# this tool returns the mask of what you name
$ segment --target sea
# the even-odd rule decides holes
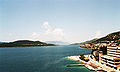
[[[62,46],[50,46],[34,47],[8,47],[0,48],[0,72],[93,72],[91,71],[85,67],[84,66],[76,67],[66,67],[67,64],[80,64],[80,62],[73,61],[68,59],[66,59],[63,57],[72,56],[83,54],[90,54],[92,50],[90,49],[80,48],[79,45],[66,45]]]

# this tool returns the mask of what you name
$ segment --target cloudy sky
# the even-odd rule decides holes
[[[120,29],[120,0],[0,0],[0,41],[11,41],[25,39],[33,40],[48,41],[63,41],[71,43],[78,42],[80,42],[88,40],[95,38],[98,38],[106,35],[112,32],[119,31]]]

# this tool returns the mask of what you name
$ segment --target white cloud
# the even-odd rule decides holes
[[[97,31],[94,38],[98,38],[102,37],[102,35],[101,31]]]
[[[31,36],[31,37],[35,39],[40,37],[40,34],[35,32],[33,32]]]
[[[55,35],[62,36],[63,38],[64,34],[63,30],[59,28],[55,28],[53,31],[54,36]]]
[[[51,33],[51,26],[47,23],[49,22],[44,22],[43,25],[45,29],[46,29],[45,34],[47,34]]]
[[[49,24],[48,22],[44,22],[43,25],[43,27],[46,29],[42,32],[33,32],[31,36],[32,39],[36,40],[37,39],[38,40],[51,41],[57,40],[58,42],[58,40],[63,41],[64,41],[64,37],[65,35],[63,29],[59,28],[52,28]]]
[[[62,29],[60,28],[55,28],[51,33],[52,36],[57,40],[64,40],[64,37],[65,35]]]
[[[64,37],[64,33],[63,29],[59,28],[54,28],[54,29],[50,26],[48,22],[44,22],[43,25],[44,26],[46,30],[45,33],[48,39],[55,40],[65,40],[63,39]]]

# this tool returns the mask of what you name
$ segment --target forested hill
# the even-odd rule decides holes
[[[106,36],[96,40],[97,41],[91,42],[94,43],[98,43],[104,41],[110,41],[108,42],[112,41],[118,43],[120,43],[120,31],[112,33],[111,33]]]
[[[43,42],[37,41],[24,40],[19,40],[17,41],[5,43],[0,43],[0,47],[20,47],[33,46],[56,46],[53,44],[48,44]]]
[[[96,43],[107,42],[111,42],[112,40],[115,44],[116,43],[120,44],[120,31],[112,33],[111,33],[106,36],[101,38],[97,38],[87,41],[80,43],[74,43],[71,45],[80,45],[91,44],[94,43],[92,44]]]

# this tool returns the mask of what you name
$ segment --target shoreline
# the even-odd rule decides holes
[[[86,64],[88,63],[84,61],[79,58],[81,56],[69,56],[64,58],[68,59],[79,62],[85,64]]]
[[[101,64],[100,63],[89,58],[89,61],[87,62],[83,60],[82,61],[79,57],[81,56],[69,56],[64,58],[68,59],[79,62],[86,65],[83,65],[91,71],[100,72],[102,72],[100,71],[104,72],[107,71],[105,72],[110,72],[115,70],[112,69]],[[89,55],[85,55],[85,57],[89,57]],[[117,72],[119,71],[115,71],[116,72]],[[77,64],[76,63],[76,65],[77,65]]]
[[[91,61],[85,62],[87,61],[81,60],[79,57],[81,56],[69,56],[64,58],[68,59],[79,62],[86,65],[84,65],[84,66],[91,71],[99,72],[99,70],[103,70],[104,69],[99,68],[101,69],[99,69],[97,65],[91,65]],[[85,55],[85,57],[89,57],[89,55]],[[76,65],[77,65],[77,64],[76,63]]]
[[[84,65],[84,66],[91,71],[95,71],[95,70],[91,65],[90,67],[89,63],[84,61],[79,58],[81,56],[69,56],[64,58],[68,59],[79,62],[86,65]],[[90,55],[85,55],[85,57],[86,57]],[[77,63],[76,65],[78,65]]]

